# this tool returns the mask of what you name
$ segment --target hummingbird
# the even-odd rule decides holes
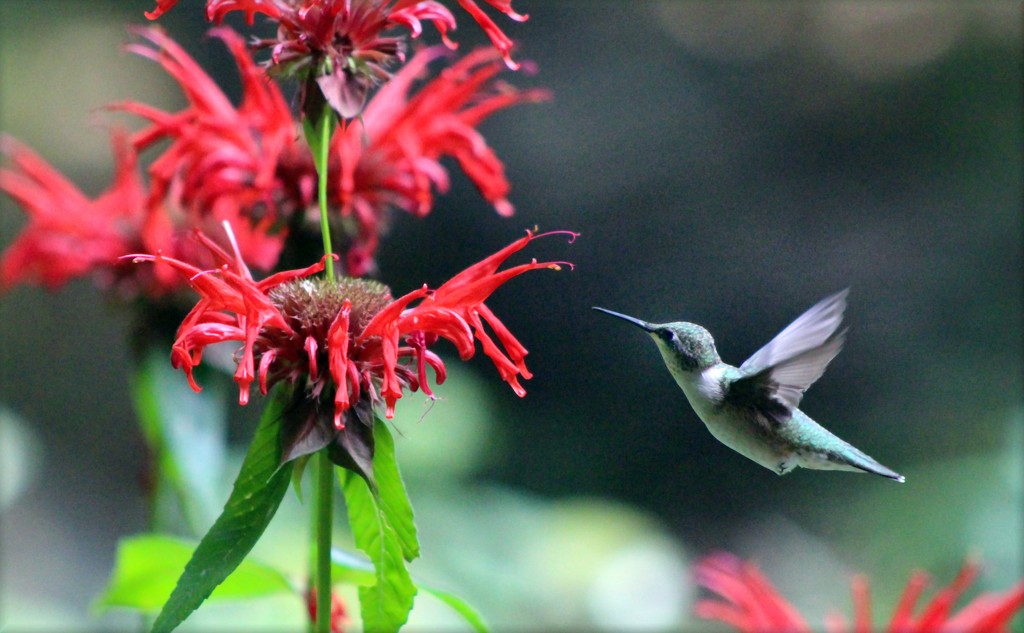
[[[847,330],[839,331],[846,305],[847,288],[816,303],[738,367],[723,362],[716,349],[713,337],[704,327],[689,322],[652,323],[600,307],[593,308],[641,327],[653,338],[669,371],[697,414],[714,437],[737,452],[782,476],[797,467],[872,473],[903,483],[905,478],[822,427],[798,408],[804,393],[823,373],[827,365],[840,352]]]

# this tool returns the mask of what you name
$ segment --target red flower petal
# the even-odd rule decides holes
[[[348,359],[350,317],[352,305],[351,300],[345,299],[343,306],[330,327],[327,340],[330,372],[336,388],[334,422],[335,428],[340,429],[344,428],[342,414],[350,407],[349,392],[349,357]]]
[[[0,148],[12,160],[12,167],[0,170],[0,188],[20,205],[28,217],[28,224],[4,253],[0,265],[0,292],[18,283],[36,282],[51,288],[59,287],[72,278],[98,273],[110,279],[119,265],[119,256],[137,246],[143,225],[145,193],[137,171],[137,157],[124,137],[116,132],[112,138],[115,155],[115,176],[112,185],[95,199],[89,199],[72,183],[35,153],[8,137],[3,137]]]
[[[703,600],[697,603],[694,611],[699,617],[723,621],[740,631],[749,632],[808,630],[797,612],[775,590],[753,565],[745,564],[730,554],[714,554],[699,561],[695,569],[697,582],[721,597],[725,601]],[[928,580],[924,572],[914,572],[886,630],[890,633],[929,633],[943,631],[974,633],[1004,630],[1014,616],[1024,605],[1024,580],[1005,594],[985,594],[975,599],[951,618],[952,606],[977,575],[978,564],[968,559],[952,583],[937,594],[920,618],[916,622],[911,612]],[[867,578],[858,575],[853,581],[854,611],[854,631],[870,632],[872,622]],[[831,633],[841,633],[850,630],[842,616],[834,614],[827,619],[826,628]]]

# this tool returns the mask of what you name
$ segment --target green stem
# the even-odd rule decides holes
[[[331,545],[333,517],[333,481],[334,469],[325,449],[315,455],[314,541],[314,585],[316,592],[316,617],[313,629],[315,633],[331,633],[332,584],[331,579]],[[325,256],[325,275],[332,283],[335,279],[333,253],[328,212],[328,182],[330,141],[335,125],[334,111],[324,102],[317,117],[307,117],[304,121],[305,134],[318,175],[318,198],[323,248]]]
[[[332,592],[331,571],[331,548],[333,509],[333,466],[325,449],[316,453],[315,520],[316,552],[315,576],[316,598],[316,620],[314,628],[315,633],[330,633]]]
[[[329,155],[330,140],[336,125],[334,111],[324,102],[320,108],[312,108],[319,111],[314,115],[307,115],[303,121],[304,134],[310,149],[318,178],[318,203],[320,214],[320,223],[324,254],[328,256],[325,265],[325,272],[328,279],[334,280],[333,252],[328,212],[328,189]]]
[[[333,253],[328,214],[327,195],[330,137],[333,131],[333,111],[327,106],[323,111],[322,118],[318,125],[318,131],[320,136],[318,145],[319,155],[315,161],[318,166],[318,196],[320,216],[320,223],[324,250],[324,254],[328,256],[325,263],[325,270],[327,278],[331,281],[335,280],[334,271]]]

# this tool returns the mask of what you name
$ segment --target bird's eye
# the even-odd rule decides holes
[[[663,329],[658,332],[659,337],[668,343],[671,343],[677,339],[677,335],[673,330]]]

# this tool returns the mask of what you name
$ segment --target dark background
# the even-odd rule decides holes
[[[878,618],[888,613],[912,568],[923,568],[945,583],[971,551],[987,563],[981,586],[1002,590],[1021,576],[1024,424],[1022,405],[1022,13],[1020,2],[939,3],[517,2],[526,24],[496,18],[539,72],[504,76],[517,86],[545,86],[555,99],[498,113],[480,128],[506,164],[517,214],[499,218],[460,173],[426,220],[397,215],[379,254],[381,276],[398,294],[426,282],[436,285],[535,226],[583,233],[572,246],[557,237],[533,244],[529,256],[573,261],[575,271],[533,273],[507,284],[487,303],[530,349],[528,395],[522,401],[500,383],[485,356],[453,374],[447,401],[425,416],[422,398],[410,396],[399,446],[424,535],[423,573],[470,599],[500,628],[591,627],[643,624],[664,628],[691,628],[688,564],[702,553],[722,548],[756,560],[813,623],[830,609],[849,613],[847,578],[858,570],[873,578]],[[17,626],[104,626],[84,613],[108,574],[117,538],[144,530],[144,508],[136,479],[144,464],[126,379],[128,315],[81,280],[54,294],[20,287],[0,297],[3,429],[3,616]],[[847,345],[803,401],[803,411],[907,478],[904,486],[875,477],[800,470],[781,479],[716,442],[690,409],[646,335],[589,309],[596,304],[653,321],[691,320],[709,328],[725,361],[737,365],[818,299],[850,286]],[[118,53],[126,22],[142,23],[149,1],[79,3],[5,0],[0,7],[0,129],[31,145],[92,194],[107,186],[112,161],[96,107],[126,97],[171,108],[182,104],[173,84],[149,63]],[[221,45],[205,38],[198,3],[185,0],[160,23],[235,95],[238,81]],[[16,207],[2,200],[0,247],[10,243],[24,222]],[[462,50],[486,40],[468,15],[454,7]],[[677,583],[660,596],[627,589],[661,574]],[[244,412],[232,427],[242,445],[253,412]]]

